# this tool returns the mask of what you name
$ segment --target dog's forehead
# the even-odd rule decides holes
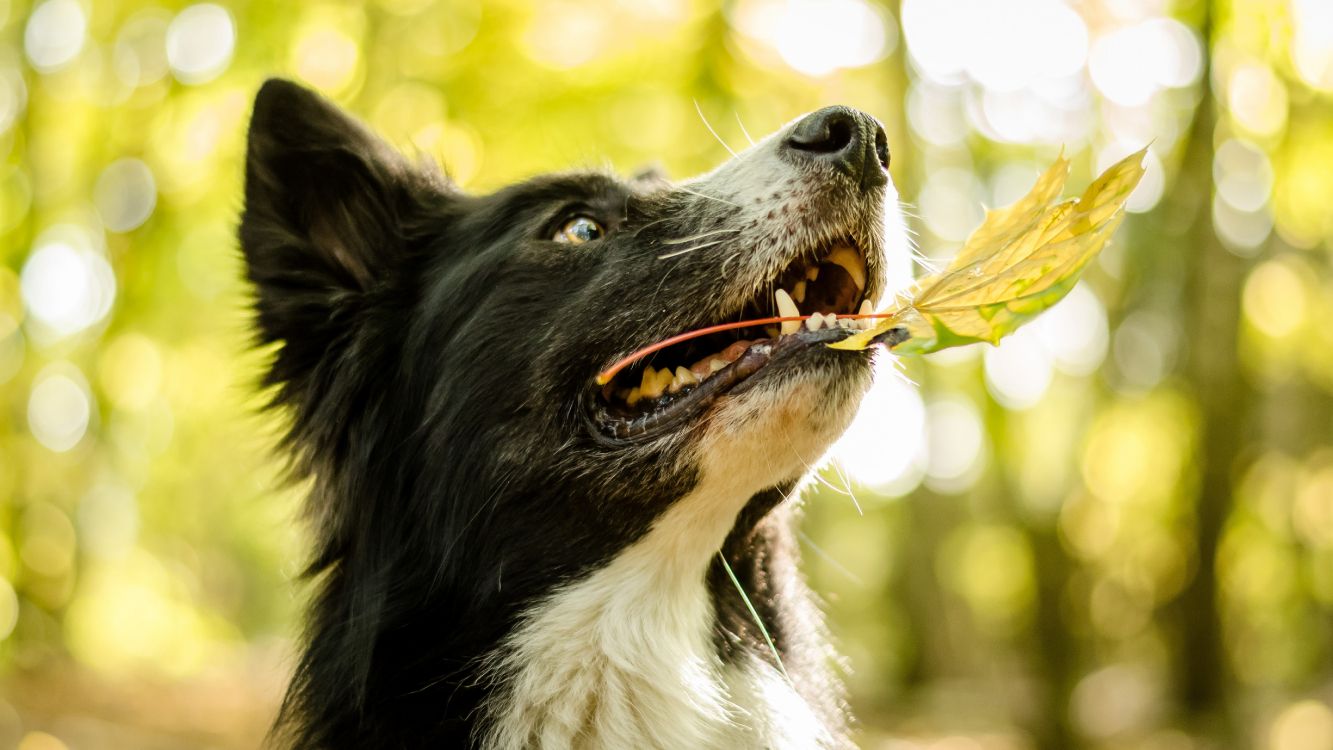
[[[562,203],[581,202],[592,206],[621,203],[636,190],[631,183],[608,173],[590,171],[558,173],[539,176],[501,191],[500,195],[506,198],[524,201]]]

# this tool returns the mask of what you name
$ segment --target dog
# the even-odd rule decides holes
[[[865,310],[886,293],[886,265],[905,249],[884,128],[870,115],[833,106],[801,117],[708,174],[676,185],[655,173],[624,180],[594,171],[541,176],[482,196],[465,194],[433,166],[407,159],[333,105],[295,83],[274,79],[258,91],[248,135],[240,244],[253,288],[256,337],[272,356],[263,381],[290,426],[283,441],[295,477],[309,482],[314,549],[308,571],[313,591],[301,650],[271,741],[298,748],[834,748],[851,744],[841,670],[816,601],[799,573],[792,498],[812,466],[847,426],[871,380],[871,352],[829,349],[862,325],[831,316]],[[624,355],[669,337],[719,323],[772,317],[795,309],[819,318],[719,332],[658,351],[599,386],[596,376]]]

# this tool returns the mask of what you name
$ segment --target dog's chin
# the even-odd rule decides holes
[[[706,466],[719,459],[731,483],[749,493],[801,478],[819,464],[828,447],[840,437],[852,421],[872,378],[868,352],[837,352],[821,346],[792,354],[786,361],[777,361],[719,400],[694,430],[701,463]]]

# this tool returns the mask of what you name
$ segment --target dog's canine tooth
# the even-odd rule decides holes
[[[800,303],[804,301],[806,293],[807,282],[804,279],[796,283],[793,287],[791,293],[792,298],[797,302]]]
[[[857,286],[858,290],[864,290],[866,280],[864,263],[855,249],[845,244],[838,244],[824,261],[842,267],[851,277]]]
[[[776,306],[780,317],[795,317],[801,314],[799,308],[786,290],[778,289],[775,293]],[[781,323],[781,335],[790,335],[800,330],[802,321],[785,321]]]
[[[878,321],[872,318],[861,318],[854,321],[856,328],[863,330],[868,330],[873,327]],[[874,311],[874,306],[869,299],[863,299],[859,307],[857,313],[860,315],[868,315]]]
[[[816,281],[819,275],[819,269],[817,265],[811,265],[806,268],[805,277],[807,281]]]
[[[639,387],[635,387],[629,390],[625,398],[626,403],[631,407],[635,405],[642,397],[641,389]]]
[[[659,393],[665,393],[674,379],[674,373],[668,368],[664,368],[658,371],[657,376],[657,384]]]

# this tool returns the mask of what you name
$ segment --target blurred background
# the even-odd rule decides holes
[[[250,748],[259,745],[284,683],[302,595],[293,578],[304,556],[295,489],[282,489],[270,451],[277,428],[254,391],[261,357],[248,349],[247,298],[234,239],[248,107],[259,82],[277,73],[301,80],[356,112],[403,149],[440,159],[467,190],[485,191],[537,172],[574,166],[630,170],[657,161],[677,178],[700,172],[799,114],[833,102],[877,114],[890,132],[892,167],[926,266],[947,259],[990,207],[1014,200],[1062,149],[1074,162],[1073,189],[1116,159],[1150,142],[1147,173],[1116,239],[1065,302],[997,348],[971,347],[886,367],[807,505],[806,565],[852,666],[849,681],[865,747],[888,750],[1333,749],[1333,120],[1333,3],[1328,0],[901,0],[737,0],[717,7],[693,0],[295,2],[0,1],[0,748]]]

